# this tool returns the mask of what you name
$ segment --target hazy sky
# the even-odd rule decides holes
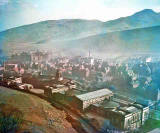
[[[27,24],[33,23],[46,20],[61,19],[79,18],[86,19],[97,19],[103,21],[105,21],[122,17],[130,15],[136,12],[147,8],[148,9],[152,9],[155,11],[160,12],[160,0],[0,0],[0,31],[10,28],[22,25]]]

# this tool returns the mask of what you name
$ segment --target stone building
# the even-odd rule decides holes
[[[148,119],[149,115],[149,107],[142,105],[141,105],[137,103],[128,104],[128,105],[118,103],[111,100],[110,101],[106,100],[108,101],[103,101],[102,103],[98,104],[94,104],[91,106],[90,107],[90,111],[102,116],[108,119],[112,125],[116,128],[120,130],[126,131],[130,131],[135,130],[141,127],[145,122]],[[106,102],[106,104],[103,103]]]
[[[150,114],[149,107],[150,106],[146,106],[138,103],[135,103],[131,105],[141,110],[141,124],[143,125],[145,122],[149,117],[149,112]]]
[[[111,91],[108,89],[103,89],[99,90],[87,93],[81,95],[77,95],[76,98],[79,98],[77,99],[81,100],[82,104],[82,108],[83,110],[90,106],[92,104],[98,103],[101,102],[106,99],[110,99],[113,95],[112,91]]]

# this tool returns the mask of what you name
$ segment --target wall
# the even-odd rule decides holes
[[[105,100],[106,99],[111,99],[109,98],[113,95],[107,95],[105,96],[99,97],[94,99],[86,100],[88,101],[83,101],[83,109],[87,108],[88,106],[89,108],[89,105],[98,103]]]

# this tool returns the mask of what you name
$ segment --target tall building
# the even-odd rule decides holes
[[[55,80],[60,81],[64,80],[63,79],[62,72],[58,69],[56,73]]]

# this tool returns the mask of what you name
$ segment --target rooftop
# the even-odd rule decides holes
[[[117,103],[113,101],[104,100],[106,101],[102,102],[101,106],[105,108],[115,108],[120,106],[119,103]]]
[[[126,115],[127,113],[124,111],[120,110],[116,108],[112,110],[112,111],[122,115]]]
[[[112,91],[111,91],[108,89],[102,89],[100,90],[99,90],[87,93],[81,95],[77,95],[76,97],[83,101],[84,101],[96,98],[107,95],[109,95],[113,94]]]
[[[125,106],[127,107],[122,107],[113,109],[112,111],[123,115],[126,115],[134,113],[141,111],[140,110],[133,106],[127,106],[129,107]]]
[[[112,110],[116,109],[120,106],[119,103],[113,102],[114,101],[105,100],[104,101],[99,103],[93,104],[94,106],[103,108],[108,110]]]
[[[137,107],[132,106],[128,107],[124,108],[126,107],[122,108],[131,113],[138,112],[140,110],[136,108]]]

